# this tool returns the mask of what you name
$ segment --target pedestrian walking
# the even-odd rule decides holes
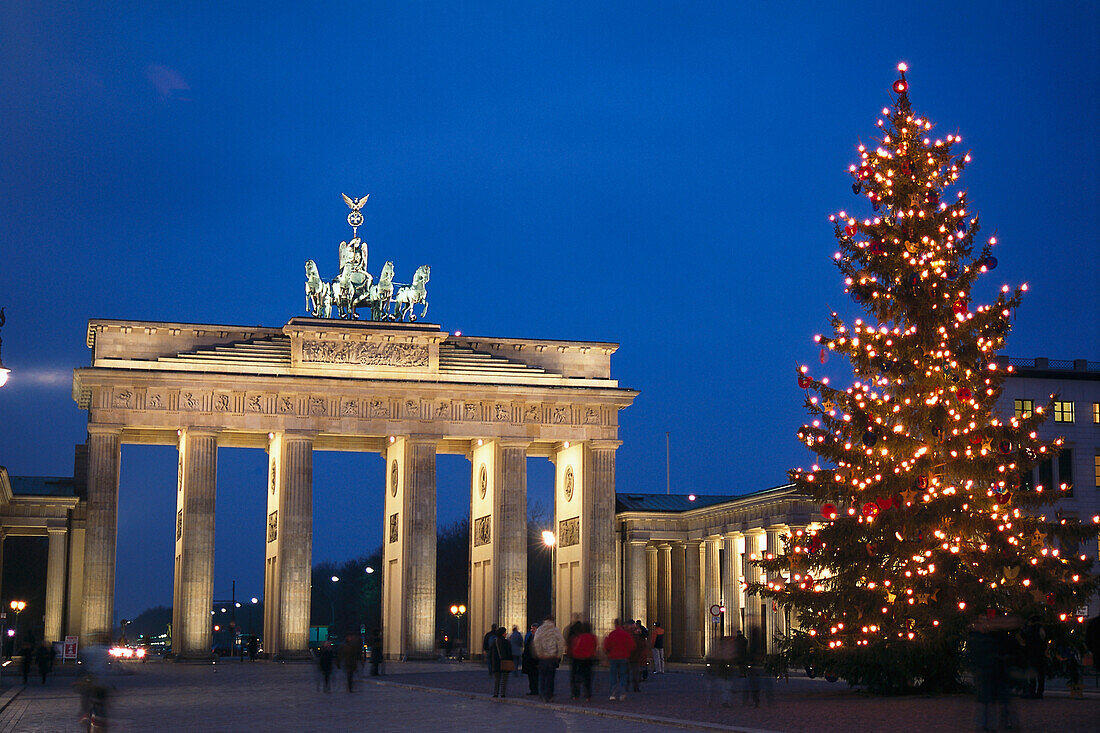
[[[247,645],[248,656],[250,661],[254,662],[257,656],[259,647],[259,638],[255,635],[251,635]]]
[[[350,633],[346,635],[344,643],[340,647],[337,659],[337,664],[345,673],[348,693],[353,692],[353,681],[355,672],[358,670],[360,659],[360,649],[361,643],[357,635]]]
[[[985,616],[980,616],[973,622],[967,643],[967,647],[974,674],[976,694],[978,703],[977,724],[981,730],[996,730],[999,726],[1009,729],[1018,727],[1018,720],[1011,701],[1009,662],[1015,642],[1013,632],[1020,627],[1019,619],[1000,617],[991,608]]]
[[[532,641],[535,653],[538,658],[539,694],[543,702],[551,702],[554,696],[556,670],[566,650],[564,638],[560,630],[556,627],[554,617],[548,616],[535,632]]]
[[[650,653],[647,640],[642,634],[638,622],[631,622],[627,628],[631,634],[634,644],[628,660],[631,686],[634,692],[640,692],[640,684],[642,677],[642,670],[648,660]]]
[[[619,619],[615,619],[614,628],[603,641],[603,647],[609,661],[610,673],[610,679],[609,700],[625,700],[627,691],[629,668],[629,658],[635,647],[633,636],[621,623]]]
[[[493,678],[493,697],[505,698],[509,673],[513,671],[514,665],[510,642],[506,635],[506,628],[502,626],[497,629],[496,634],[491,642],[489,655]]]
[[[528,695],[536,695],[539,693],[538,676],[538,659],[535,653],[533,641],[534,634],[537,630],[538,624],[532,623],[529,630],[524,638],[524,644],[522,664],[522,671],[528,676],[529,690]]]
[[[1095,671],[1100,675],[1100,615],[1091,619],[1086,627],[1085,636],[1085,645],[1091,658],[1092,665]]]
[[[731,684],[734,667],[735,646],[733,638],[724,636],[714,642],[705,659],[706,665],[705,675],[707,686],[705,703],[709,706],[717,704],[728,707],[731,703]]]
[[[381,674],[381,666],[383,662],[383,649],[381,633],[379,629],[374,629],[370,641],[370,652],[369,656],[370,662],[370,676],[378,676]]]
[[[490,630],[483,636],[483,652],[487,667],[490,677],[492,674],[492,666],[489,658],[491,646],[496,638],[498,625],[494,621],[491,625]]]
[[[650,662],[652,658],[652,650],[649,630],[640,619],[635,621],[635,623],[642,638],[646,643],[646,655],[641,662],[641,680],[644,681],[648,680]]]
[[[573,700],[577,700],[583,691],[585,702],[590,702],[592,694],[592,671],[595,663],[598,646],[598,640],[592,632],[591,625],[583,621],[579,628],[572,634],[568,651],[570,658],[570,680],[571,696]]]
[[[514,670],[512,674],[517,677],[521,675],[522,659],[524,644],[524,636],[519,630],[517,625],[513,625],[511,633],[509,637],[509,642],[512,654]]]
[[[330,681],[336,654],[334,649],[330,641],[327,640],[322,643],[318,653],[318,660],[319,666],[322,676],[322,691],[326,693],[330,692]]]
[[[1026,669],[1024,698],[1041,699],[1044,693],[1047,668],[1047,637],[1039,616],[1033,615],[1025,625],[1022,631],[1024,646],[1023,652]]]
[[[51,643],[44,640],[35,653],[35,659],[39,673],[41,676],[42,685],[46,684],[47,676],[52,670],[56,653]]]
[[[34,638],[29,630],[25,636],[21,644],[21,668],[23,680],[23,685],[27,684],[34,660],[35,652]]]
[[[664,656],[664,638],[665,632],[660,622],[655,622],[652,631],[652,654],[654,666],[654,675],[665,673]]]

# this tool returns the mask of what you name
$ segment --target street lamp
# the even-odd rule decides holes
[[[12,600],[10,604],[11,609],[16,613],[16,620],[15,624],[16,634],[18,633],[19,623],[19,616],[26,606],[26,602],[21,600]],[[9,632],[9,636],[14,636],[14,635]]]
[[[556,536],[551,530],[544,530],[542,533],[543,544],[550,550],[551,555],[549,592],[550,608],[549,615],[556,615],[554,607],[554,586],[556,559]]]
[[[330,601],[331,619],[330,628],[335,625],[335,620],[334,591],[330,588]],[[339,582],[340,578],[333,574],[330,579],[334,585]]]
[[[372,566],[367,566],[364,571],[368,574],[372,574],[376,571],[375,570]]]
[[[249,635],[251,636],[253,633],[253,625],[252,618],[253,608],[258,602],[258,597],[251,597],[251,605],[247,608],[249,608]]]
[[[5,368],[0,357],[0,387],[3,387],[6,383],[10,374],[10,369]],[[0,306],[0,328],[4,325],[6,318],[4,314],[4,309]],[[0,339],[0,345],[2,345],[2,339]]]
[[[450,606],[450,611],[455,618],[456,624],[456,640],[461,636],[461,617],[466,613],[467,609],[465,605],[458,604]],[[459,658],[461,661],[461,652]]]

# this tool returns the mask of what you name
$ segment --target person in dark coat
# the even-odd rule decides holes
[[[380,666],[383,660],[383,656],[382,637],[379,629],[375,629],[370,640],[370,676],[380,676]]]
[[[538,659],[534,652],[533,643],[533,639],[534,633],[537,628],[537,624],[531,624],[530,629],[525,637],[522,658],[522,672],[527,675],[529,683],[529,690],[528,695],[538,695]]]
[[[1027,673],[1026,678],[1025,697],[1035,699],[1041,699],[1044,693],[1046,672],[1047,644],[1047,636],[1038,616],[1032,616],[1024,627],[1022,633],[1024,644],[1024,654]]]
[[[38,670],[42,680],[42,684],[46,684],[47,676],[52,670],[54,660],[56,653],[51,643],[45,640],[36,651],[35,658],[37,664]]]
[[[23,679],[23,684],[27,685],[35,654],[34,638],[29,630],[22,641],[21,648],[21,668]]]
[[[345,673],[348,693],[353,692],[353,681],[355,672],[358,670],[361,653],[361,641],[358,635],[350,633],[346,635],[344,643],[340,647],[337,658],[337,664]]]
[[[499,627],[490,645],[489,658],[494,680],[493,689],[493,697],[506,697],[506,691],[509,674],[512,670],[508,668],[513,665],[512,661],[511,646],[504,627]]]
[[[491,624],[491,629],[487,632],[483,638],[483,652],[484,656],[490,676],[492,675],[492,667],[489,659],[492,645],[493,644],[497,634],[498,625],[495,622]]]
[[[258,653],[259,645],[259,641],[258,636],[252,635],[249,640],[247,646],[247,650],[250,661],[255,661]]]
[[[330,641],[326,640],[322,645],[318,653],[318,660],[323,682],[322,688],[323,692],[330,692],[330,681],[336,653]]]

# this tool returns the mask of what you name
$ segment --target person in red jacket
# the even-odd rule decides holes
[[[616,690],[620,691],[617,700],[625,700],[628,681],[629,657],[636,646],[632,634],[623,627],[619,619],[615,619],[615,628],[604,638],[603,647],[609,659],[610,673],[610,700],[616,700]]]
[[[570,627],[574,629],[570,637],[568,652],[571,660],[570,681],[572,699],[577,700],[583,687],[585,702],[590,702],[592,690],[592,670],[596,657],[598,642],[596,637],[592,632],[591,625],[585,622],[579,621]]]

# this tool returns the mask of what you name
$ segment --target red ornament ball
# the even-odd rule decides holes
[[[1001,453],[1006,455],[1012,452],[1013,448],[1011,441],[1007,440],[1001,440],[998,446]]]
[[[831,503],[826,503],[821,508],[821,512],[824,518],[829,519],[835,519],[838,513],[837,507]]]
[[[812,378],[807,375],[800,375],[797,381],[799,387],[804,389],[809,387],[812,383]]]
[[[893,89],[898,95],[902,94],[906,92],[908,88],[907,82],[903,79],[899,79],[893,83]]]
[[[847,236],[851,237],[855,235],[857,231],[857,226],[850,224],[844,227],[844,231]]]
[[[878,505],[873,502],[866,502],[862,508],[862,512],[865,517],[873,517],[877,515],[880,511]]]
[[[871,167],[867,165],[864,165],[859,168],[858,173],[860,179],[865,180],[869,179],[872,175],[872,171]]]
[[[965,301],[960,299],[953,302],[952,307],[953,312],[957,315],[963,314],[967,312],[967,305]]]
[[[875,500],[880,510],[885,511],[890,509],[893,505],[893,499],[887,496],[879,497]]]
[[[882,255],[884,252],[884,248],[882,242],[878,240],[876,240],[870,243],[869,250],[873,255]]]
[[[972,444],[977,445],[981,444],[982,440],[982,435],[977,432],[972,432],[969,436],[969,442]]]
[[[957,391],[956,396],[959,401],[969,401],[972,397],[972,393],[970,389],[966,387],[960,387]],[[980,441],[980,435],[979,437],[979,443]]]

